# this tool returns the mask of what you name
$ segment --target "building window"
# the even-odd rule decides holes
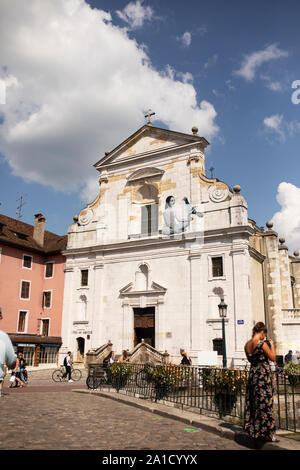
[[[18,330],[16,330],[20,333],[24,333],[26,332],[27,316],[27,311],[21,311],[19,312],[18,325]]]
[[[81,286],[88,286],[88,270],[81,270]]]
[[[44,291],[43,294],[43,308],[51,308],[51,302],[52,294],[51,296],[52,292],[50,291]]]
[[[50,347],[41,345],[39,357],[39,364],[53,364],[57,363],[57,358],[59,347],[57,346],[53,346],[52,348],[49,344],[49,346]]]
[[[29,299],[30,297],[30,281],[21,281],[21,299]]]
[[[53,276],[54,266],[54,262],[47,262],[45,268],[45,278],[52,278]]]
[[[42,336],[49,336],[49,328],[50,320],[48,319],[42,319],[41,332]]]
[[[158,204],[152,204],[148,205],[142,206],[141,222],[141,233],[145,235],[150,235],[158,232]]]
[[[28,255],[23,255],[23,268],[31,269],[32,267],[32,256]]]
[[[215,277],[222,277],[223,275],[223,258],[221,257],[214,257],[216,258],[212,258],[212,276]]]
[[[218,355],[223,355],[223,339],[221,338],[217,338],[213,340],[213,350],[216,351],[217,351]]]

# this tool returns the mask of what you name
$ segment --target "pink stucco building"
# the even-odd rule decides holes
[[[57,362],[58,352],[61,345],[61,329],[64,283],[65,258],[61,253],[66,245],[66,236],[60,236],[45,230],[45,218],[40,214],[36,214],[33,226],[0,214],[0,329],[9,334],[16,351],[22,351],[28,364],[34,366]]]

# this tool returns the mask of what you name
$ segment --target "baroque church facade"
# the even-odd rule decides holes
[[[238,185],[231,189],[225,182],[205,176],[205,149],[209,144],[205,138],[199,136],[195,126],[189,134],[154,127],[150,120],[113,150],[107,153],[94,165],[99,174],[99,193],[95,200],[81,211],[69,228],[67,248],[63,253],[66,259],[61,358],[69,349],[79,361],[87,352],[111,341],[113,350],[119,355],[125,349],[130,351],[143,340],[162,353],[167,351],[172,362],[178,361],[180,348],[186,349],[196,365],[199,352],[221,350],[222,324],[217,307],[222,298],[229,307],[225,321],[228,366],[242,365],[244,357],[244,344],[250,336],[254,322],[265,321],[274,337],[279,354],[285,354],[286,343],[282,328],[282,305],[277,298],[281,275],[288,277],[285,262],[290,266],[290,258],[285,250],[278,251],[277,235],[270,226],[265,231],[248,218],[247,204]],[[286,308],[291,307],[291,296],[286,285],[285,297],[290,296]],[[277,259],[271,257],[277,246]],[[295,257],[294,264],[298,268],[300,260]],[[280,278],[273,275],[274,269]]]

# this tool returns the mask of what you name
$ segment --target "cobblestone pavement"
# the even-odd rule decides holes
[[[1,434],[0,443],[0,450],[19,450],[23,449],[32,450],[113,450],[118,449],[127,450],[249,450],[229,439],[223,438],[172,419],[156,416],[152,413],[102,397],[96,396],[92,393],[82,394],[72,392],[72,388],[81,388],[85,386],[83,377],[80,384],[55,384],[49,380],[49,372],[43,371],[39,379],[31,377],[31,382],[26,388],[18,389],[7,389],[8,383],[7,377],[4,388],[4,394],[0,399],[1,412],[0,417]]]

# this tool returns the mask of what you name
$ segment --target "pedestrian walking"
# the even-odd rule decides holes
[[[71,378],[71,367],[73,360],[72,362],[71,356],[71,352],[69,351],[67,355],[64,359],[64,363],[63,364],[66,370],[66,372],[62,375],[62,379],[64,379],[68,374],[68,380],[69,382],[73,382],[73,380]]]
[[[24,377],[24,371],[26,366],[26,362],[24,358],[23,359],[23,355],[20,351],[17,355],[16,372],[16,381],[19,383],[21,383],[21,385],[26,384],[26,381]]]
[[[259,322],[255,324],[252,333],[252,337],[245,345],[245,351],[247,358],[250,363],[250,369],[246,386],[245,406],[244,415],[244,430],[254,439],[266,441],[278,441],[275,436],[275,423],[273,413],[273,387],[272,372],[269,361],[276,362],[276,355],[273,341],[267,338],[267,329],[263,322]]]
[[[16,357],[13,346],[9,337],[6,333],[0,330],[0,383],[1,381],[0,395],[2,395],[3,383],[5,375],[5,366],[6,366],[11,369],[15,368],[16,361]]]
[[[25,381],[21,373],[21,362],[18,356],[17,356],[15,368],[12,376],[16,380],[11,380],[11,383],[9,387],[10,388],[14,387],[12,386],[19,387],[17,386],[23,387],[26,385]]]

